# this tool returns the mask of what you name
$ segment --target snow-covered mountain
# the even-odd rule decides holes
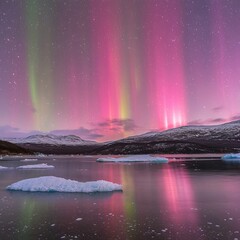
[[[26,138],[18,139],[6,139],[10,142],[15,143],[19,146],[34,152],[49,154],[152,154],[156,153],[160,154],[167,153],[215,153],[236,152],[240,152],[240,121],[236,121],[232,122],[213,126],[186,126],[167,130],[160,132],[151,132],[140,135],[133,136],[115,141],[103,143],[99,143],[91,141],[84,141],[79,137],[71,135],[67,136],[45,135],[34,135]]]
[[[107,143],[94,151],[99,154],[127,154],[134,153],[138,154],[147,153],[202,153],[238,151],[240,150],[240,121],[236,121],[219,125],[203,126],[184,126],[160,132],[151,132],[140,135],[134,136],[119,140]]]
[[[197,126],[185,126],[171,129],[160,132],[151,132],[140,135],[132,136],[118,141],[124,142],[141,141],[147,142],[152,141],[171,141],[175,140],[180,141],[196,141],[198,142],[202,140],[207,141],[211,141],[224,142],[228,141],[232,143],[235,142],[240,142],[240,119],[239,121],[235,121],[219,125],[211,125],[207,126],[203,125]]]
[[[5,140],[12,143],[19,144],[37,144],[56,145],[66,145],[70,146],[85,145],[95,144],[95,142],[93,141],[86,141],[77,136],[73,135],[61,136],[50,134],[46,135],[34,135],[24,138],[13,138],[3,139]]]

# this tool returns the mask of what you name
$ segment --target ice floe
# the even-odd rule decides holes
[[[22,180],[12,184],[7,187],[6,189],[11,190],[26,191],[35,192],[85,192],[83,193],[100,192],[120,191],[122,190],[122,186],[118,184],[102,180],[87,182],[80,182],[76,181],[53,176],[44,176],[42,177],[34,178]]]
[[[167,163],[168,161],[168,159],[163,157],[157,157],[149,155],[132,155],[134,156],[117,157],[109,157],[99,158],[98,157],[97,162],[152,162],[163,163]]]
[[[234,153],[236,154],[233,153],[229,153],[231,154],[226,154],[221,158],[222,160],[233,161],[240,161],[240,153]]]
[[[4,170],[9,169],[9,167],[0,166],[0,170]]]
[[[54,168],[54,166],[43,163],[41,164],[26,165],[25,165],[17,167],[17,169],[45,169]]]
[[[38,159],[32,158],[27,158],[20,161],[25,162],[34,162],[38,161]]]

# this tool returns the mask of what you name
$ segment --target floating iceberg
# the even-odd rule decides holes
[[[21,160],[23,162],[33,162],[38,161],[38,159],[32,158],[29,158]]]
[[[113,157],[99,158],[95,161],[100,162],[150,162],[163,163],[167,163],[168,161],[168,159],[163,157],[157,157],[149,155],[133,155],[135,156],[130,156],[114,158]]]
[[[240,161],[240,153],[235,153],[237,154],[232,153],[230,154],[226,154],[221,158],[222,160],[235,161]]]
[[[0,170],[4,170],[9,169],[8,167],[0,166]]]
[[[17,167],[17,169],[45,169],[54,168],[54,166],[45,164],[45,163],[41,164],[27,165]]]
[[[85,192],[83,193],[100,192],[120,191],[122,190],[122,186],[121,185],[106,181],[103,180],[87,182],[80,182],[63,178],[51,176],[46,176],[42,177],[34,178],[22,180],[18,182],[12,184],[7,187],[6,189],[11,190],[26,191],[35,192]]]

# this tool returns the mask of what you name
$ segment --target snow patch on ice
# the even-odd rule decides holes
[[[17,167],[17,169],[45,169],[54,168],[54,166],[43,163],[44,164],[37,164],[29,165],[25,165]]]
[[[226,154],[221,158],[222,160],[235,161],[240,161],[240,153],[235,153],[237,154],[232,153],[230,154]]]
[[[119,157],[115,158],[113,157],[99,158],[95,161],[100,162],[152,162],[163,163],[167,163],[168,161],[168,159],[163,157],[157,157],[149,155],[135,155],[133,156]]]
[[[4,170],[9,169],[8,167],[0,166],[0,170]]]
[[[6,189],[11,190],[26,191],[35,192],[85,192],[83,193],[100,192],[120,191],[122,190],[122,186],[118,184],[102,180],[87,182],[80,182],[73,180],[66,179],[58,177],[50,176],[46,176],[42,177],[34,178],[22,180],[18,182],[12,184],[7,187]]]
[[[32,158],[29,158],[21,160],[23,162],[35,162],[39,160],[37,159]]]

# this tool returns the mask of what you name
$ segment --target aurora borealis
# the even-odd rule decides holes
[[[119,138],[152,130],[161,130],[188,124],[213,124],[240,119],[240,27],[240,0],[101,0],[0,0],[0,8],[0,135],[9,132],[21,133],[34,131],[77,134],[83,137],[100,141]]]

